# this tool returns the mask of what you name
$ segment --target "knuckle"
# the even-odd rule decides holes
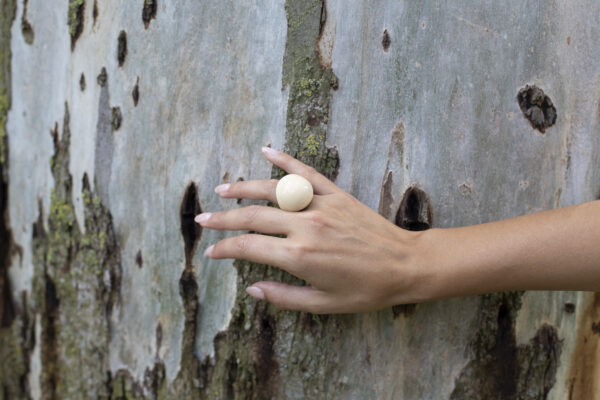
[[[305,216],[309,224],[310,228],[318,231],[321,230],[329,225],[329,218],[326,214],[321,211],[315,210],[311,210],[313,211],[306,212]]]
[[[331,196],[331,202],[332,206],[336,207],[340,207],[348,204],[348,202],[352,202],[356,199],[353,196],[345,192],[339,192],[341,193],[336,193]]]
[[[313,176],[317,174],[318,174],[317,170],[313,167],[306,165],[304,169],[304,173],[308,176]]]
[[[288,248],[288,252],[291,260],[296,263],[299,261],[304,259],[311,251],[308,245],[302,243],[298,243]]]
[[[255,222],[259,215],[261,211],[262,207],[257,205],[252,205],[247,207],[246,207],[244,215],[245,221],[247,225],[251,225]]]
[[[241,235],[236,238],[234,243],[235,249],[237,254],[239,254],[243,255],[247,253],[250,245],[251,237],[248,235]]]

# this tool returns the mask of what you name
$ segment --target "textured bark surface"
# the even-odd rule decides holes
[[[0,399],[126,399],[294,399],[599,399],[600,301],[597,294],[568,292],[512,292],[394,307],[374,313],[323,316],[279,311],[244,294],[246,286],[263,278],[303,284],[278,269],[243,261],[209,260],[201,256],[207,246],[232,233],[204,231],[192,222],[195,213],[246,206],[251,201],[219,200],[212,190],[218,183],[281,176],[282,172],[265,162],[259,148],[265,144],[285,150],[308,163],[400,227],[413,230],[474,224],[592,200],[600,196],[600,3],[590,0],[567,4],[549,0],[461,2],[353,1],[330,0],[192,1],[0,0]]]

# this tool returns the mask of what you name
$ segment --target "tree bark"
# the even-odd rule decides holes
[[[197,212],[243,207],[251,201],[220,200],[212,190],[218,183],[283,176],[283,172],[264,161],[259,147],[269,145],[286,151],[315,168],[400,227],[414,230],[475,224],[598,199],[600,192],[600,3],[592,1],[564,4],[549,0],[436,2],[311,0],[207,1],[0,0],[0,399],[297,399],[600,399],[597,371],[600,339],[600,296],[581,292],[509,292],[394,307],[374,313],[320,316],[277,309],[247,297],[244,289],[257,280],[271,279],[302,285],[299,280],[275,268],[242,261],[208,259],[202,255],[208,246],[233,233],[204,231],[192,221]]]

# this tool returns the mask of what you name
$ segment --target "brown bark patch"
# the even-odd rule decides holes
[[[50,277],[46,274],[45,279],[44,308],[44,312],[42,324],[42,333],[41,353],[42,365],[45,377],[44,384],[44,399],[56,399],[56,387],[59,379],[58,374],[59,363],[58,350],[58,321],[60,301],[57,296],[56,286]]]
[[[392,308],[393,318],[396,319],[400,317],[400,316],[409,317],[413,315],[414,314],[416,310],[417,304],[403,304],[401,305],[396,305],[392,306]]]
[[[254,351],[254,364],[256,375],[256,383],[255,394],[258,399],[271,399],[278,394],[279,365],[275,350],[275,342],[277,337],[276,330],[276,324],[273,316],[267,313],[257,312],[257,324],[259,329],[259,333],[256,338],[256,343]]]
[[[143,259],[141,251],[141,249],[140,248],[136,254],[135,259],[136,265],[140,268],[144,267],[143,266]]]
[[[24,0],[23,7],[23,12],[21,22],[21,28],[23,37],[26,43],[30,45],[34,43],[34,31],[32,26],[27,18],[28,0]]]
[[[120,129],[122,122],[123,119],[122,114],[120,107],[116,106],[117,107],[112,107],[111,124],[113,130],[116,131]]]
[[[543,90],[533,85],[527,85],[519,91],[517,95],[517,99],[519,106],[525,117],[530,123],[532,127],[542,133],[545,133],[545,130],[555,124],[557,117],[557,111],[549,96],[546,95]]]
[[[8,226],[8,184],[3,178],[3,164],[0,164],[0,327],[4,328],[11,325],[15,317],[15,311],[12,297],[11,296],[11,287],[8,275],[8,270],[10,266],[11,260],[10,256],[11,252],[12,235]]]
[[[93,25],[95,25],[98,17],[99,15],[99,11],[97,3],[97,0],[94,0],[93,7],[92,18],[93,16]]]
[[[149,26],[152,19],[156,18],[157,10],[157,4],[158,0],[144,0],[143,8],[142,13],[142,20],[146,29],[148,29]]]
[[[469,347],[472,358],[455,382],[455,387],[451,395],[450,400],[531,400],[546,399],[555,382],[555,377],[563,342],[558,336],[556,328],[547,324],[542,325],[527,345],[516,345],[515,323],[516,317],[521,305],[522,292],[508,292],[482,296],[482,304],[479,312],[480,316],[479,327]]]
[[[106,68],[104,67],[103,66],[100,73],[97,77],[97,82],[100,87],[104,87],[106,85],[108,77],[107,74]]]
[[[86,87],[86,81],[84,73],[81,73],[80,78],[79,85],[80,83],[80,89],[82,92],[85,91]]]
[[[136,83],[132,91],[132,97],[134,104],[135,107],[137,107],[139,100],[139,77],[138,75],[136,82]]]
[[[387,52],[388,51],[391,44],[391,38],[386,28],[383,32],[382,40],[382,44],[383,50]]]
[[[597,377],[598,375],[598,354],[600,342],[600,338],[598,335],[598,327],[600,323],[600,292],[596,292],[592,302],[585,311],[582,317],[579,326],[576,342],[575,349],[571,358],[569,374],[569,400],[586,399],[594,398],[598,391]]]
[[[118,36],[117,57],[119,67],[123,66],[124,63],[127,55],[128,50],[127,45],[127,37],[126,33],[123,29]]]
[[[325,0],[324,0],[321,9],[321,13],[319,35],[317,39],[317,51],[319,62],[322,68],[327,69],[331,69],[332,63],[332,56],[335,40],[336,28],[336,24],[334,20],[327,20],[327,5]]]
[[[393,184],[393,175],[392,171],[388,171],[384,179],[381,190],[380,197],[379,209],[379,213],[387,219],[391,218],[392,212],[392,208],[393,198],[392,194]]]

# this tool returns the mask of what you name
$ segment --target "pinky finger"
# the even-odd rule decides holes
[[[332,302],[329,294],[323,291],[310,286],[300,286],[290,285],[278,282],[268,281],[262,281],[254,284],[246,289],[247,293],[253,297],[268,301],[280,309],[302,311],[318,314],[328,313],[332,312]]]

